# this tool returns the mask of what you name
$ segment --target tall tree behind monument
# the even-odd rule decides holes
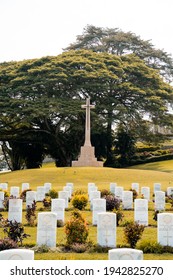
[[[87,98],[86,103],[86,105],[82,105],[81,107],[86,109],[85,129],[85,139],[84,146],[81,147],[81,151],[79,157],[77,161],[72,161],[72,166],[88,166],[99,167],[103,167],[103,162],[97,160],[95,156],[95,148],[91,146],[90,133],[91,135],[90,120],[90,109],[95,108],[95,106],[90,104],[90,98]]]

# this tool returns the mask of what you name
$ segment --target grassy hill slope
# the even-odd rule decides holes
[[[80,188],[84,189],[87,188],[88,182],[95,182],[99,189],[109,188],[110,182],[117,182],[118,185],[123,187],[128,190],[131,186],[131,182],[136,182],[140,183],[140,186],[148,186],[152,188],[154,182],[158,182],[162,183],[163,189],[164,191],[169,185],[173,185],[173,175],[170,171],[166,172],[150,170],[143,170],[136,166],[136,169],[132,168],[128,169],[121,169],[90,167],[76,167],[58,168],[52,165],[53,164],[49,164],[39,169],[34,169],[17,171],[6,173],[0,174],[0,183],[4,182],[8,182],[9,186],[21,186],[22,182],[29,182],[31,187],[33,190],[38,186],[42,186],[46,182],[51,182],[53,187],[57,190],[61,190],[64,185],[68,182],[73,182],[76,189]],[[162,163],[157,163],[158,168]]]

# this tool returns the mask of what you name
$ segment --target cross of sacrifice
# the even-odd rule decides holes
[[[96,108],[95,107],[95,105],[90,105],[90,98],[87,98],[86,101],[86,105],[82,105],[81,108],[85,108],[86,110],[85,128],[85,141],[84,146],[91,146],[90,135],[90,109]]]

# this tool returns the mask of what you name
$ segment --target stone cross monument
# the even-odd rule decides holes
[[[94,105],[90,105],[90,98],[87,98],[86,103],[86,105],[82,105],[81,107],[86,109],[86,113],[85,128],[85,139],[84,146],[81,147],[81,152],[77,161],[72,161],[72,166],[88,166],[99,167],[103,167],[103,162],[99,161],[95,158],[95,151],[94,147],[91,146],[90,136],[91,132],[90,125],[90,109],[95,108],[95,106]]]

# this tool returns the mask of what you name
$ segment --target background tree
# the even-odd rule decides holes
[[[1,111],[0,120],[0,141],[4,141],[8,142],[11,149],[11,154],[17,154],[20,158],[21,163],[17,168],[24,162],[25,166],[32,167],[35,160],[39,166],[44,155],[49,154],[54,158],[57,166],[67,166],[77,155],[84,139],[84,122],[85,114],[81,108],[81,105],[84,101],[86,97],[90,96],[92,102],[96,103],[96,109],[91,113],[92,121],[92,141],[95,141],[97,156],[106,158],[106,164],[108,165],[113,162],[113,153],[112,149],[114,140],[114,130],[117,125],[121,123],[127,124],[132,123],[135,131],[135,125],[143,122],[143,118],[145,114],[150,115],[150,119],[156,124],[168,124],[171,120],[167,104],[172,102],[172,87],[162,79],[157,71],[149,67],[139,58],[133,54],[120,56],[107,53],[97,53],[90,50],[85,50],[73,51],[73,50],[57,56],[19,62],[6,63],[0,64],[0,107]],[[22,147],[27,147],[28,152],[31,148],[39,147],[40,154],[34,160],[22,152]],[[102,153],[99,147],[100,143],[102,146]]]
[[[133,53],[141,59],[145,61],[146,64],[152,68],[159,70],[160,74],[168,81],[173,81],[173,61],[171,55],[164,51],[165,50],[156,49],[151,42],[151,40],[143,40],[135,34],[131,32],[125,32],[120,29],[116,28],[108,28],[96,27],[92,25],[87,25],[84,29],[82,35],[78,35],[75,43],[70,44],[65,50],[71,50],[88,49],[92,50],[96,52],[105,52],[116,55],[120,56]]]
[[[135,139],[131,132],[122,127],[121,126],[118,130],[116,137],[115,144],[115,153],[120,156],[118,161],[121,167],[129,166],[133,157],[135,154],[136,150],[135,143]]]

